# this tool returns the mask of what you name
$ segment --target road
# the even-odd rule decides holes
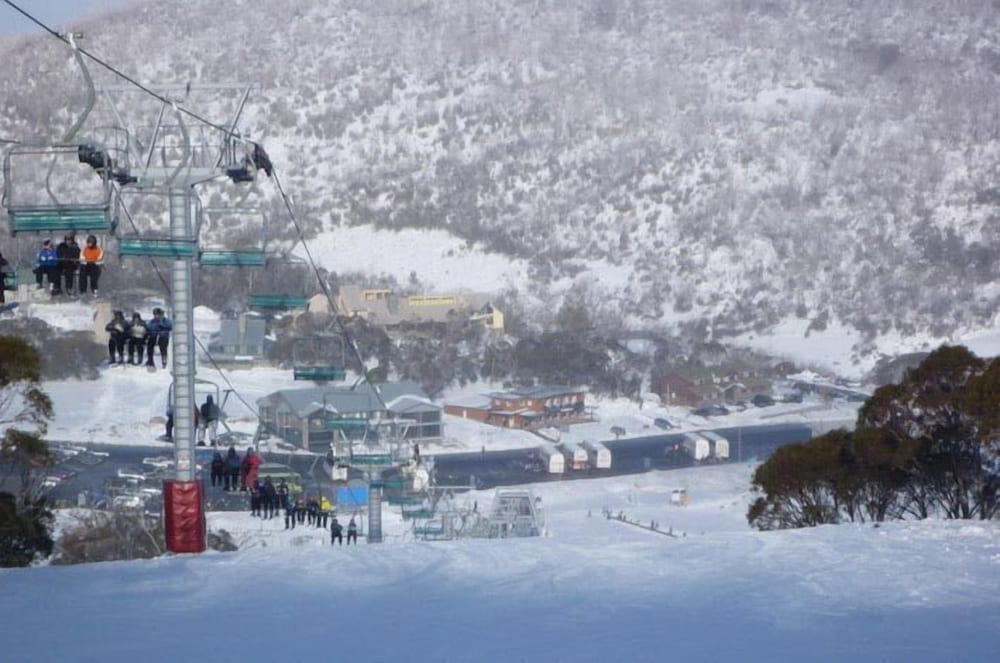
[[[473,481],[477,488],[490,488],[496,486],[643,473],[655,469],[660,470],[691,466],[692,462],[684,454],[667,454],[667,449],[681,442],[682,434],[665,433],[646,437],[602,441],[612,453],[612,469],[606,470],[567,471],[562,474],[546,474],[533,448],[488,452],[484,455],[480,452],[453,454],[435,457],[435,479],[439,485],[469,486]],[[715,431],[729,440],[732,460],[738,461],[755,457],[759,459],[766,458],[779,446],[811,440],[811,431],[808,426],[796,424],[772,424],[766,425],[719,429]]]
[[[546,474],[534,448],[438,455],[434,459],[434,473],[436,485],[487,489],[499,486],[623,475],[690,466],[691,460],[682,454],[670,454],[666,451],[681,441],[682,434],[665,433],[646,437],[603,441],[612,453],[612,468],[608,470],[567,471],[562,474]],[[173,450],[165,447],[87,444],[87,452],[62,451],[82,446],[50,442],[63,458],[51,474],[64,473],[67,477],[52,488],[48,495],[59,503],[76,503],[80,493],[85,492],[91,500],[104,496],[113,496],[116,489],[133,492],[142,488],[154,495],[146,505],[149,510],[158,509],[158,492],[164,479],[172,476],[169,469],[155,470],[147,461],[153,458],[173,459]],[[753,457],[763,459],[782,445],[810,440],[811,430],[805,425],[774,424],[724,429],[715,431],[730,440],[732,460],[737,461]],[[336,487],[328,477],[322,457],[302,454],[264,453],[265,460],[288,465],[304,477],[304,490],[311,493],[320,492],[332,499]],[[206,498],[210,509],[230,510],[247,508],[248,499],[245,493],[226,494],[222,490],[206,486]],[[200,474],[207,482],[207,466],[212,454],[212,449],[198,448],[197,459],[206,469]],[[351,478],[360,478],[360,473],[352,473]]]

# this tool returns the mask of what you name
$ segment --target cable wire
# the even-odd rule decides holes
[[[217,124],[163,96],[80,46],[70,39],[50,27],[39,19],[20,7],[11,0],[3,0],[3,2],[51,35],[77,51],[84,56],[111,72],[115,75],[165,104],[175,108],[180,112],[222,133],[228,138],[242,138],[225,126]]]
[[[334,321],[350,348],[362,372],[362,379],[368,381],[366,365],[355,342],[351,337],[339,315],[337,305],[328,285],[321,275],[306,241],[303,232],[279,177],[277,169],[272,169],[272,174],[275,184],[305,252],[307,260],[316,276],[320,288],[327,300]],[[370,386],[383,410],[388,410],[387,406],[377,385],[369,381]]]
[[[233,383],[230,381],[207,348],[197,336],[194,337],[195,342],[202,351],[220,377],[235,395],[253,415],[259,418],[259,412],[240,393]],[[172,290],[167,280],[153,258],[147,258],[155,273],[159,279],[168,297],[172,297]],[[124,212],[133,231],[138,234],[139,230],[127,206],[120,196],[118,198],[119,204]]]
[[[3,0],[3,2],[51,35],[140,90],[205,125],[221,132],[227,137],[235,137],[245,140],[226,127],[215,123],[165,97],[78,45],[73,40],[54,30],[11,0]],[[362,379],[367,380],[367,370],[357,345],[351,337],[337,312],[337,306],[329,287],[322,277],[305,240],[304,234],[291,205],[290,200],[282,185],[276,169],[272,167],[272,175],[280,195],[305,251],[307,259],[328,302],[334,320],[348,344],[362,371]],[[237,396],[252,412],[257,413],[237,391],[222,372],[200,340],[196,338],[196,342]],[[161,281],[167,294],[172,294],[169,285],[151,257],[154,270]],[[369,382],[376,397],[383,409],[388,409],[378,386]],[[139,232],[131,215],[123,203],[123,207],[134,231]]]

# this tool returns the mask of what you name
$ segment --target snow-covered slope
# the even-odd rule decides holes
[[[996,523],[934,521],[761,533],[748,531],[744,519],[750,466],[733,465],[655,473],[629,478],[542,484],[534,488],[546,507],[548,536],[533,539],[481,540],[430,543],[414,541],[398,516],[387,515],[385,544],[331,548],[320,529],[285,530],[277,520],[263,521],[244,514],[210,514],[210,527],[227,529],[244,545],[241,551],[132,562],[0,571],[0,610],[5,616],[5,661],[347,660],[386,661],[776,661],[992,661],[1000,647],[1000,530]],[[654,518],[675,537],[600,517],[604,507],[646,524]],[[670,490],[687,487],[693,499],[688,507],[669,507]],[[481,508],[489,503],[491,493],[473,493]]]

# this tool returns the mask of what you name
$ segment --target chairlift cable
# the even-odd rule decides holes
[[[3,0],[3,2],[51,35],[140,90],[209,127],[222,132],[225,136],[242,138],[229,129],[213,122],[165,97],[78,45],[73,41],[55,30],[10,0]],[[334,319],[344,337],[360,367],[364,370],[365,364],[359,351],[337,313],[336,303],[326,283],[320,276],[318,268],[305,240],[304,235],[292,208],[289,198],[280,182],[276,169],[272,169],[275,183],[288,213],[302,243],[309,263],[329,304]],[[170,290],[165,278],[153,262],[153,268],[169,296]],[[386,407],[380,391],[376,385],[371,386],[381,406]],[[221,372],[214,360],[200,341],[196,337],[196,341],[216,368]],[[124,206],[132,228],[138,232],[130,213]],[[234,388],[239,400],[252,409]],[[227,383],[232,386],[230,382],[223,376]]]
[[[307,260],[316,276],[320,288],[326,298],[334,320],[356,360],[363,373],[362,379],[367,380],[367,372],[365,364],[359,350],[342,321],[338,312],[336,302],[326,282],[322,277],[306,241],[303,232],[292,207],[289,197],[285,191],[276,168],[272,168],[272,173],[275,184],[305,252]],[[387,405],[382,397],[381,391],[376,385],[369,382],[378,401],[383,410],[388,410]]]
[[[228,138],[243,138],[225,126],[217,124],[163,96],[80,46],[73,41],[44,23],[11,0],[3,0],[4,3],[47,32],[79,53],[108,70],[115,75],[165,104],[175,108],[178,112],[185,114],[209,127],[221,132]]]

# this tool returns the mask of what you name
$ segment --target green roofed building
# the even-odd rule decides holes
[[[257,401],[261,428],[265,431],[306,449],[325,451],[333,440],[346,438],[360,438],[365,435],[373,420],[406,420],[408,424],[405,434],[406,439],[416,442],[440,441],[443,435],[442,408],[431,401],[420,386],[413,382],[391,382],[377,385],[381,399],[376,394],[372,385],[366,383],[353,387],[339,385],[275,391]]]

